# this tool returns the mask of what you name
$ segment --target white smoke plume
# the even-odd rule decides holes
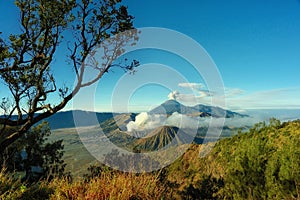
[[[136,116],[135,121],[130,121],[127,125],[127,130],[128,132],[139,131],[145,131],[152,130],[159,127],[164,126],[174,126],[180,128],[198,129],[197,128],[199,123],[202,123],[206,121],[206,119],[197,117],[191,117],[177,113],[177,112],[173,113],[171,116],[167,117],[166,115],[158,114],[149,114],[145,112],[143,112]]]
[[[177,97],[181,94],[177,91],[172,91],[171,94],[170,92],[168,96],[169,100],[177,100]]]
[[[181,114],[174,112],[171,116],[167,117],[166,115],[158,114],[150,114],[143,112],[136,116],[135,121],[130,121],[127,125],[127,131],[129,132],[150,131],[162,126],[174,126],[179,128],[188,129],[196,129],[199,127],[206,127],[210,124],[211,120],[221,120],[220,118],[202,117],[194,117]],[[242,117],[226,118],[224,126],[232,127],[251,126],[261,121],[267,120],[257,116],[255,117]],[[219,124],[218,122],[214,124]]]
[[[147,112],[143,112],[141,113],[135,117],[135,121],[130,121],[127,125],[127,130],[128,132],[137,131],[142,131],[151,130],[157,127],[164,125],[166,121],[167,117],[164,115],[157,114],[151,115],[150,116]]]

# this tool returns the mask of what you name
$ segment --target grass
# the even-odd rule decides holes
[[[93,179],[87,183],[83,181],[78,181],[74,183],[70,183],[65,180],[55,180],[50,184],[56,188],[54,195],[52,194],[50,199],[91,199],[89,200],[96,199],[157,199],[161,199],[165,196],[164,192],[164,188],[155,177],[145,174],[140,175],[128,174],[115,174],[111,176],[107,174],[104,174],[99,177]]]
[[[0,173],[0,199],[9,199],[13,200],[26,199],[39,199],[62,200],[72,199],[73,200],[90,200],[99,199],[97,200],[112,199],[132,200],[135,199],[164,199],[170,197],[167,192],[163,184],[160,182],[158,177],[150,174],[139,174],[139,175],[128,173],[120,173],[116,172],[112,173],[103,173],[98,177],[96,177],[88,181],[82,180],[77,180],[73,182],[65,178],[52,180],[50,183],[43,181],[33,185],[27,185],[16,178],[14,178],[3,170]]]

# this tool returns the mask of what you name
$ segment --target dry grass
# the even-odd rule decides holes
[[[70,183],[66,180],[55,180],[51,182],[50,187],[56,188],[55,193],[51,195],[51,199],[83,199],[87,200],[100,199],[98,200],[105,199],[162,199],[165,194],[164,187],[159,183],[158,179],[151,175],[143,174],[139,175],[129,174],[116,174],[111,176],[107,174],[102,174],[101,176],[93,179],[90,182],[86,183],[83,181],[77,181],[73,183]]]
[[[124,200],[150,199],[169,199],[165,188],[159,181],[157,177],[149,174],[138,174],[140,175],[120,173],[108,174],[104,173],[100,177],[94,178],[87,182],[83,180],[79,180],[71,182],[66,179],[55,179],[49,183],[42,181],[35,185],[28,186],[23,184],[19,181],[12,178],[6,173],[3,170],[0,174],[0,199],[41,199],[64,200],[70,199],[75,200],[96,200],[109,199],[114,200],[120,199]]]
[[[25,187],[21,182],[19,179],[16,179],[6,173],[6,169],[4,167],[0,172],[0,199],[17,199],[21,196],[24,191]]]

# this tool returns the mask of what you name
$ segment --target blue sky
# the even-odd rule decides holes
[[[146,27],[159,27],[171,29],[187,35],[203,46],[215,63],[224,82],[227,107],[236,110],[254,108],[300,108],[300,1],[294,0],[232,0],[228,1],[214,0],[191,0],[187,1],[169,0],[125,0],[124,2],[128,7],[130,13],[135,16],[134,24],[137,28]],[[75,109],[94,109],[98,111],[113,111],[123,111],[118,105],[129,105],[129,111],[143,111],[155,106],[168,99],[168,95],[173,91],[180,93],[179,100],[186,104],[192,103],[185,101],[191,93],[198,95],[207,90],[205,81],[195,73],[189,63],[175,55],[153,50],[136,51],[128,56],[141,60],[142,65],[148,66],[152,62],[154,66],[165,65],[171,67],[186,78],[185,82],[196,84],[202,87],[194,88],[181,87],[182,80],[177,80],[171,76],[166,76],[170,83],[167,87],[157,84],[151,84],[140,86],[129,99],[122,99],[122,92],[117,94],[121,97],[113,100],[112,93],[123,74],[117,70],[105,77],[99,82],[95,98],[95,104],[91,105],[85,101],[76,104]],[[18,16],[12,4],[13,1],[0,1],[0,25],[2,32],[12,32],[18,30],[16,20]],[[57,74],[59,83],[71,84],[74,77],[64,75],[71,74],[71,70],[64,69],[63,73],[59,72],[61,68],[55,67],[53,71]],[[158,76],[154,73],[146,75],[138,72],[132,77],[133,81],[139,79],[150,79],[144,76]],[[199,98],[199,103],[209,103],[209,97]],[[57,67],[65,58],[58,56],[56,63]],[[71,104],[65,109],[74,109]],[[2,89],[1,96],[6,94]],[[112,101],[114,105],[110,106]]]
[[[148,0],[144,1],[132,0],[127,0],[129,9],[136,17],[135,23],[137,27],[152,26],[164,27],[176,30],[188,35],[198,41],[208,52],[216,63],[223,76],[224,82],[230,87],[235,87],[239,86],[254,91],[261,89],[270,89],[274,87],[291,86],[299,85],[298,75],[300,63],[299,55],[300,49],[300,2],[295,0],[280,1],[282,0],[268,1],[255,0],[253,1],[238,0],[234,1],[188,1],[182,5],[182,1],[156,1]],[[253,86],[253,78],[258,82],[264,82],[268,75],[273,76],[269,78],[266,83]],[[238,75],[233,78],[234,74]]]

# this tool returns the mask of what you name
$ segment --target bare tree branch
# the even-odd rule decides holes
[[[127,71],[133,71],[139,64],[136,60],[130,64],[114,63],[114,60],[124,52],[123,47],[133,40],[137,40],[137,32],[133,31],[120,37],[110,38],[116,34],[133,28],[132,21],[133,17],[127,13],[127,8],[119,4],[121,0],[116,1],[106,0],[95,1],[81,0],[80,2],[72,0],[55,0],[51,1],[29,0],[17,0],[16,5],[20,11],[20,22],[22,29],[20,34],[10,35],[7,43],[0,37],[0,80],[9,88],[13,102],[7,116],[0,116],[0,153],[9,145],[13,143],[27,131],[36,123],[51,116],[64,108],[71,99],[79,92],[81,88],[86,87],[94,83],[100,79],[113,67],[119,67]],[[65,36],[67,30],[74,36],[73,40],[68,41],[64,41],[67,45],[69,63],[74,70],[77,81],[72,91],[65,87],[57,87],[55,79],[51,72],[53,65],[53,60],[58,49],[62,47],[60,44]],[[88,57],[91,56],[95,48],[104,48],[105,52],[102,63],[94,62],[89,65],[85,62]],[[97,75],[90,80],[83,82],[85,71],[90,67],[98,71]],[[59,96],[60,102],[47,102],[49,94]],[[6,129],[8,126],[17,128],[11,133],[7,133]],[[12,115],[17,111],[17,119]]]

